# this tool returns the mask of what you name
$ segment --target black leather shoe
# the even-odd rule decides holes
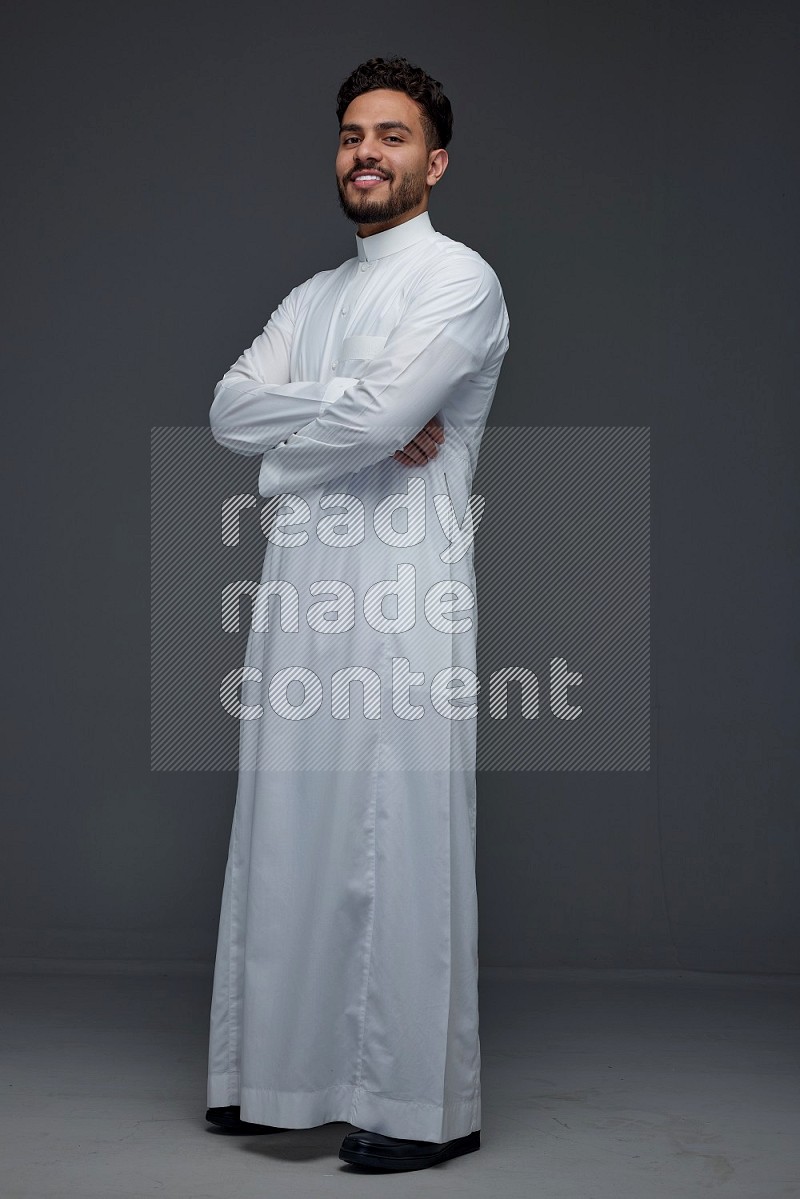
[[[434,1165],[453,1157],[478,1149],[480,1145],[480,1129],[463,1136],[443,1143],[399,1139],[368,1131],[358,1130],[345,1136],[339,1151],[339,1158],[350,1164],[394,1171],[419,1169]]]
[[[275,1132],[284,1130],[276,1127],[243,1121],[240,1118],[240,1106],[235,1106],[209,1108],[206,1113],[206,1120],[228,1134],[251,1135]]]

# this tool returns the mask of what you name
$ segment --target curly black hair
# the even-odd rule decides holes
[[[428,151],[446,147],[452,136],[453,116],[450,102],[444,93],[440,82],[434,79],[421,68],[413,66],[403,57],[394,56],[390,58],[373,57],[358,66],[341,85],[337,97],[337,117],[341,125],[345,110],[355,97],[367,91],[383,88],[402,91],[421,106],[420,116]]]

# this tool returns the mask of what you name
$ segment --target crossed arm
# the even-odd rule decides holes
[[[209,418],[216,441],[241,454],[263,454],[258,487],[263,497],[293,491],[361,469],[391,455],[410,466],[434,456],[444,435],[437,413],[472,373],[481,367],[488,349],[504,336],[504,307],[497,277],[475,256],[455,255],[437,264],[417,288],[403,317],[389,336],[380,355],[366,364],[361,379],[336,377],[328,382],[289,382],[291,340],[301,287],[295,288],[275,311],[264,330],[217,385]]]
[[[218,443],[239,454],[252,455],[269,450],[319,414],[325,403],[332,402],[344,383],[337,377],[325,383],[314,381],[290,382],[290,355],[297,307],[304,284],[291,291],[272,314],[267,325],[216,385],[209,415],[210,430]]]

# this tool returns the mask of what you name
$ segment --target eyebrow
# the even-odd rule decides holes
[[[384,121],[374,125],[374,129],[378,131],[382,131],[390,129],[400,129],[413,136],[413,131],[405,124],[399,121]],[[340,133],[347,131],[360,132],[364,129],[361,125],[354,123],[348,123],[340,126]]]

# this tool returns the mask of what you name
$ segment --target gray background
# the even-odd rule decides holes
[[[449,166],[430,208],[433,227],[476,248],[499,273],[511,317],[511,340],[491,418],[494,425],[650,425],[653,469],[653,746],[650,772],[483,772],[479,778],[478,854],[482,965],[662,967],[716,971],[797,972],[796,667],[797,501],[793,456],[797,331],[797,173],[788,131],[795,125],[796,8],[788,3],[555,3],[467,5],[455,1],[401,6],[218,4],[18,4],[4,8],[4,424],[7,541],[3,864],[0,954],[15,958],[212,959],[236,779],[232,772],[151,773],[149,755],[149,442],[151,426],[204,426],[214,384],[293,285],[353,254],[353,232],[335,199],[336,89],[353,67],[372,54],[402,53],[442,81],[456,111]]]

